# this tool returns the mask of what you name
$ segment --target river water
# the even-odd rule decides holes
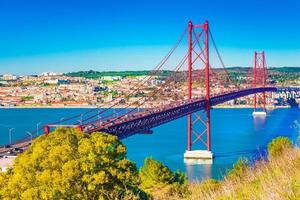
[[[265,118],[253,118],[252,113],[253,109],[241,108],[228,109],[226,108],[216,108],[211,111],[211,132],[212,150],[215,156],[212,164],[201,164],[185,163],[183,157],[187,144],[187,121],[186,117],[171,122],[160,126],[153,129],[153,135],[135,135],[129,138],[123,140],[128,149],[128,158],[136,163],[139,168],[142,165],[146,157],[152,157],[161,161],[173,170],[179,169],[187,173],[189,180],[194,181],[198,181],[204,178],[209,177],[221,179],[224,175],[240,157],[245,157],[249,159],[255,159],[264,155],[268,142],[278,136],[286,136],[296,142],[298,137],[300,117],[300,109],[294,109],[280,108],[269,111]],[[1,135],[0,140],[1,145],[9,143],[9,128],[13,127],[12,136],[12,140],[15,141],[25,136],[27,131],[31,131],[36,129],[37,123],[41,122],[43,123],[55,121],[63,118],[63,117],[85,112],[88,109],[62,108],[64,109],[55,108],[35,109],[20,108],[16,109],[0,109],[0,131]],[[200,132],[202,127],[198,127]]]

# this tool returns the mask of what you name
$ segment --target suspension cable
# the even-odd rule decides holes
[[[170,50],[153,70],[149,73],[150,75],[145,77],[137,84],[131,87],[130,89],[132,89],[136,88],[138,84],[143,84],[138,86],[140,87],[143,85],[152,77],[158,72],[159,72],[162,67],[167,61],[177,48],[183,39],[187,31],[187,28],[185,28],[185,29],[182,33],[179,38],[176,42],[175,44]],[[105,104],[102,105],[94,109],[89,110],[83,113],[72,116],[59,121],[56,121],[49,124],[55,124],[64,122],[69,121],[73,119],[77,118],[92,112],[96,111],[105,106]],[[121,98],[123,97],[119,97],[116,99],[114,99],[106,103],[108,104],[113,102],[117,100],[118,99],[123,99]],[[132,91],[130,94],[123,98],[126,98],[134,93]],[[41,128],[33,132],[36,132],[43,129],[43,127],[41,127]],[[118,104],[119,102],[118,103],[113,105],[113,106]],[[94,116],[96,116],[100,113],[96,113],[98,114]],[[134,92],[136,91],[135,89]]]
[[[211,32],[210,27],[208,30],[215,50],[216,50],[217,55],[220,62],[225,71],[225,72],[227,75],[230,82],[235,85],[236,88],[239,89],[239,87],[231,78],[228,71],[227,70],[225,65],[220,54],[216,44],[213,36]]]
[[[139,102],[137,107],[134,108],[122,115],[117,117],[112,120],[111,120],[108,122],[105,123],[110,123],[120,119],[125,116],[131,113],[135,110],[137,109],[147,101],[142,101],[144,102]],[[158,92],[162,90],[164,86],[168,84],[169,82],[166,81],[164,84],[154,91],[153,91],[151,96],[147,97],[149,98],[153,98],[155,95],[159,94]],[[174,70],[173,74],[176,74],[183,65],[185,62],[187,58],[187,53],[186,55],[179,66],[179,63],[176,68],[178,68]],[[97,122],[97,120],[96,120],[94,121],[93,121],[87,124],[85,124],[85,126]],[[167,77],[171,80],[172,80],[173,76],[169,76],[171,77]],[[98,129],[96,128],[95,128],[90,131],[92,131]]]

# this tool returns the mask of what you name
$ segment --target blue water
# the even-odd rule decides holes
[[[179,169],[186,172],[191,181],[195,181],[200,180],[206,177],[211,177],[221,179],[228,169],[241,157],[245,157],[250,159],[259,157],[264,154],[268,142],[273,138],[279,136],[287,136],[296,142],[298,136],[299,128],[297,125],[300,120],[299,109],[277,109],[268,112],[267,118],[252,118],[252,109],[225,109],[212,109],[211,113],[212,147],[215,157],[212,164],[201,165],[197,164],[185,164],[183,157],[186,147],[187,139],[186,135],[187,127],[187,120],[185,117],[161,126],[154,128],[152,135],[135,135],[129,138],[123,140],[128,149],[128,158],[136,163],[139,168],[143,164],[144,159],[150,156],[161,161],[173,170]],[[7,144],[9,140],[8,131],[11,126],[15,128],[12,135],[12,140],[15,141],[22,138],[26,135],[25,131],[31,131],[36,129],[36,124],[40,122],[45,123],[58,120],[64,117],[85,112],[87,109],[48,109],[0,109],[0,131],[1,135],[0,140],[0,144]]]

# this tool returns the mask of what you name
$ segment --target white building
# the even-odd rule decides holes
[[[47,84],[58,84],[59,80],[57,79],[50,79],[48,80],[44,80],[44,83]]]
[[[3,75],[2,79],[8,81],[13,80],[17,80],[17,76],[10,74],[7,74]]]
[[[41,76],[55,76],[62,75],[62,73],[48,72],[44,72],[39,75]]]
[[[100,79],[102,80],[111,81],[117,81],[122,79],[122,77],[120,76],[104,76]]]

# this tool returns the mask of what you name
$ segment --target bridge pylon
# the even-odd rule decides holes
[[[193,82],[198,73],[204,72],[205,82],[205,97],[206,103],[205,110],[205,114],[206,115],[202,116],[196,113],[193,114],[189,113],[188,116],[188,120],[187,149],[184,155],[184,159],[212,159],[213,155],[211,151],[211,145],[210,112],[210,81],[209,76],[210,72],[209,55],[209,25],[207,20],[202,24],[193,24],[190,20],[188,23],[188,71],[188,100],[191,100],[193,97]],[[192,148],[196,144],[194,143],[199,143],[196,150]],[[196,69],[196,64],[198,68],[199,64],[201,69]],[[197,81],[201,82],[200,77]],[[202,130],[200,133],[199,129]]]
[[[266,64],[264,51],[260,52],[254,52],[253,74],[253,88],[260,87],[266,87],[267,73],[267,69]],[[254,98],[253,101],[254,107],[253,116],[265,116],[266,114],[266,93],[264,92],[262,93],[260,93],[254,94]]]

